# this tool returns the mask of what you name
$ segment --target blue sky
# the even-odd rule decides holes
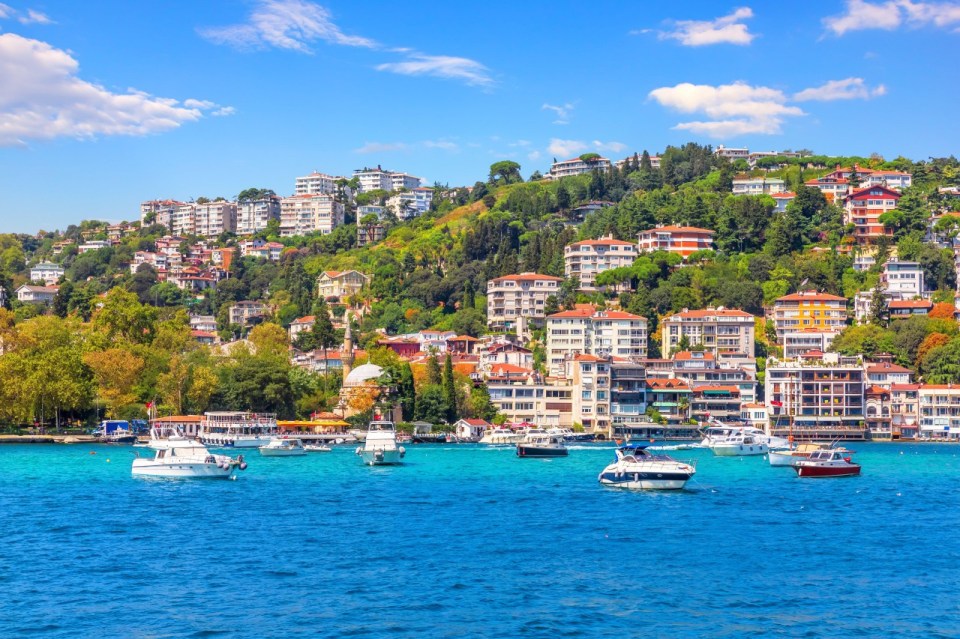
[[[292,192],[295,177],[316,170],[337,175],[376,164],[455,186],[484,179],[492,161],[514,159],[525,174],[549,168],[550,162],[593,150],[612,158],[690,141],[763,150],[809,148],[818,153],[904,155],[915,159],[958,153],[955,109],[960,94],[954,73],[960,48],[960,1],[862,0],[799,3],[521,3],[492,0],[484,3],[370,2],[285,0],[93,2],[0,0],[0,233],[62,228],[81,219],[134,220],[141,199],[231,196],[250,186],[271,188],[283,196]]]

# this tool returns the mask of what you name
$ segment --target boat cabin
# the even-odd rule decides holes
[[[393,422],[387,421],[373,421],[369,423],[368,430],[369,432],[382,431],[387,432],[391,432],[395,431],[395,427]]]

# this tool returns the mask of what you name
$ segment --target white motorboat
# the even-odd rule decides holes
[[[812,443],[804,443],[794,448],[779,450],[770,450],[768,454],[768,460],[771,466],[780,467],[794,467],[800,461],[808,458],[813,452],[824,449],[829,448],[828,446]]]
[[[568,452],[562,435],[550,433],[541,429],[530,429],[516,445],[516,453],[519,458],[546,458],[567,456]]]
[[[322,443],[317,444],[306,444],[303,446],[305,451],[309,453],[312,452],[331,452],[333,447]]]
[[[268,444],[259,447],[259,451],[262,456],[280,457],[295,456],[302,456],[307,454],[305,447],[299,439],[293,438],[276,438],[271,440]]]
[[[485,430],[483,435],[478,443],[482,444],[503,445],[513,445],[520,441],[523,437],[525,433],[512,430],[508,428],[497,427]]]
[[[699,446],[706,448],[712,448],[714,444],[728,439],[738,434],[753,437],[754,441],[762,443],[771,449],[785,449],[791,447],[788,439],[767,434],[761,429],[751,426],[727,424],[714,420],[710,426],[701,430],[704,437]]]
[[[204,414],[199,428],[198,437],[203,444],[213,447],[256,448],[267,445],[276,437],[278,431],[275,415],[244,412],[209,412]]]
[[[599,474],[598,481],[607,486],[634,489],[659,490],[681,490],[695,473],[695,466],[689,463],[678,461],[666,455],[656,455],[649,452],[645,446],[624,446],[616,450],[616,460],[610,464]]]
[[[211,454],[203,444],[178,436],[173,436],[164,440],[151,440],[150,447],[156,451],[152,459],[138,456],[133,462],[132,471],[133,476],[169,478],[215,478],[226,479],[232,477],[237,469],[244,470],[248,467],[242,455],[234,459],[228,456]]]
[[[711,449],[716,456],[755,456],[768,454],[770,448],[767,444],[757,440],[754,436],[738,432],[725,439],[717,441],[710,446]]]
[[[363,445],[356,449],[356,454],[361,457],[364,463],[368,465],[383,465],[400,464],[405,454],[405,449],[397,444],[397,434],[393,422],[384,420],[375,420],[370,422],[364,438]]]
[[[99,428],[93,433],[101,443],[128,443],[132,444],[137,442],[137,436],[129,422],[124,420],[105,420],[100,423]]]

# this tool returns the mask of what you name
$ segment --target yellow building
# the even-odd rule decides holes
[[[847,301],[844,297],[813,291],[802,291],[776,299],[774,305],[774,320],[778,341],[782,343],[786,334],[816,329],[825,332],[840,332],[846,324],[847,314]]]

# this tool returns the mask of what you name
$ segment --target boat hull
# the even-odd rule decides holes
[[[188,479],[192,478],[199,479],[229,479],[235,473],[235,467],[232,465],[226,468],[213,463],[195,462],[186,462],[170,464],[159,464],[149,460],[138,460],[134,461],[132,472],[134,476],[146,477],[169,478]]]
[[[403,454],[399,449],[389,450],[383,450],[377,449],[375,450],[361,450],[360,455],[363,463],[367,465],[396,465],[402,463]]]
[[[796,466],[798,462],[806,459],[808,455],[804,454],[803,455],[793,454],[788,452],[784,453],[774,451],[770,451],[768,455],[768,460],[771,466],[778,467],[792,467]]]
[[[599,478],[600,483],[606,486],[629,489],[650,490],[682,490],[694,473],[673,472],[658,473],[654,472],[630,472],[619,473],[612,471],[604,471]]]
[[[767,454],[769,450],[765,444],[753,444],[715,444],[710,448],[716,456],[757,456]]]
[[[302,448],[280,449],[276,448],[271,449],[262,447],[259,450],[261,456],[272,457],[284,457],[305,456],[308,452]]]
[[[258,448],[266,445],[274,438],[271,436],[255,437],[219,437],[215,436],[203,436],[199,439],[204,445],[215,448]]]
[[[815,478],[859,476],[862,468],[856,464],[848,464],[844,466],[816,466],[800,464],[793,466],[799,477]]]
[[[568,456],[568,450],[565,448],[554,448],[529,446],[518,443],[516,453],[519,458],[544,458],[563,457]]]

